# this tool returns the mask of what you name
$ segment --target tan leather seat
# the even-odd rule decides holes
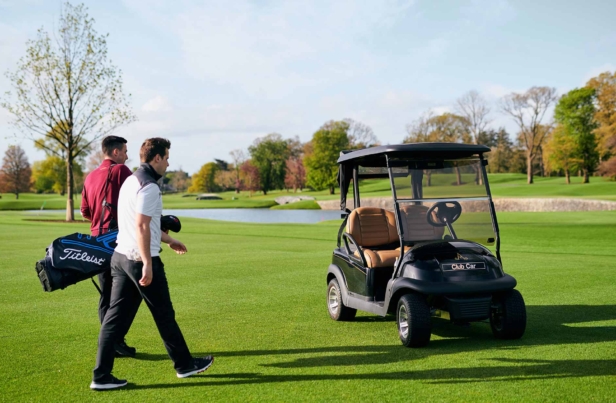
[[[378,249],[379,246],[384,246],[399,241],[397,230],[395,223],[395,217],[394,213],[383,209],[371,207],[361,207],[352,211],[349,217],[346,230],[353,237],[364,253],[368,267],[372,268],[385,267],[390,267],[394,265],[396,258],[400,255],[400,250]],[[359,252],[356,250],[355,255],[359,257]]]
[[[435,227],[428,223],[426,218],[429,208],[423,205],[404,205],[400,207],[404,236],[406,241],[418,241],[442,239],[444,232],[444,227]],[[434,212],[432,214],[434,221],[439,222],[438,221]]]

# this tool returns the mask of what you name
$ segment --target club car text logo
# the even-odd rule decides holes
[[[442,266],[444,270],[450,270],[457,271],[470,270],[485,269],[485,264],[482,262],[469,262],[467,263],[461,263],[443,264]]]
[[[100,266],[107,260],[104,258],[96,258],[98,257],[88,255],[87,252],[83,252],[78,249],[74,249],[68,248],[63,251],[65,255],[60,257],[61,260],[66,260],[66,259],[79,261],[90,262]]]

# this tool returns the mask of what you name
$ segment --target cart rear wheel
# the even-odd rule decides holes
[[[503,339],[518,339],[522,337],[525,331],[526,325],[526,312],[524,300],[520,292],[514,289],[505,293],[494,296],[490,313],[490,323],[493,334],[496,338]]]
[[[402,296],[398,302],[397,307],[397,326],[400,339],[403,345],[407,347],[422,347],[429,343],[431,335],[431,323],[430,310],[426,301],[421,295],[410,293]]]
[[[333,320],[340,321],[350,321],[355,318],[357,310],[345,306],[342,300],[342,295],[340,286],[337,279],[333,279],[329,282],[327,294],[327,303],[329,315]]]

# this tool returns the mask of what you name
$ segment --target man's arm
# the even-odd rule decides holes
[[[90,221],[92,221],[92,217],[89,205],[87,199],[86,189],[84,185],[82,192],[81,206],[80,209],[82,216],[86,219]]]
[[[152,281],[153,276],[152,267],[152,260],[150,246],[151,233],[150,228],[151,217],[149,216],[137,213],[136,218],[136,232],[139,251],[143,265],[142,272],[142,277],[139,281],[139,284],[144,287],[148,286]]]
[[[183,254],[187,252],[187,248],[186,247],[183,243],[178,240],[175,239],[170,236],[166,232],[162,231],[161,234],[161,241],[168,244],[170,248],[171,248],[178,254]]]

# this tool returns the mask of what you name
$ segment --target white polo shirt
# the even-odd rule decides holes
[[[119,232],[117,238],[117,244],[115,251],[124,255],[130,260],[141,260],[137,241],[136,222],[136,215],[140,214],[148,216],[152,218],[150,224],[150,251],[152,257],[159,256],[161,241],[161,231],[160,226],[162,211],[162,194],[159,187],[155,183],[151,183],[142,188],[137,178],[134,175],[127,178],[120,190],[118,202],[118,224]]]

